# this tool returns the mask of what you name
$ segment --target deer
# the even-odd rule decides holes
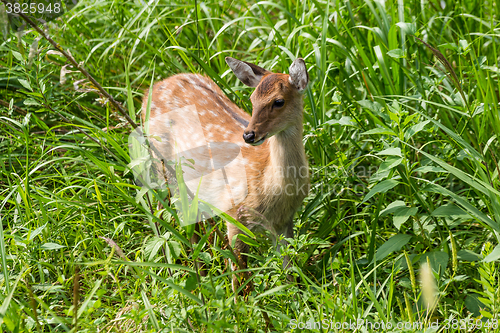
[[[253,232],[262,233],[268,231],[276,248],[287,244],[286,238],[293,238],[294,215],[308,194],[310,185],[307,159],[303,143],[303,92],[310,81],[304,59],[298,58],[289,66],[289,74],[275,73],[248,62],[226,56],[225,60],[236,77],[245,85],[256,89],[251,93],[252,112],[251,116],[234,104],[211,78],[197,74],[177,74],[153,85],[150,103],[146,93],[143,100],[142,115],[144,121],[149,104],[149,136],[153,138],[164,136],[163,140],[149,140],[162,157],[172,158],[174,147],[167,143],[171,138],[165,137],[166,132],[174,133],[190,145],[191,156],[203,156],[210,161],[210,153],[205,149],[198,149],[202,143],[199,137],[204,137],[207,141],[229,143],[229,155],[241,154],[237,172],[231,181],[238,183],[232,187],[234,193],[240,193],[238,200],[231,200],[226,213]],[[234,244],[234,252],[238,257],[240,268],[247,268],[248,245],[236,236],[244,232],[234,224],[227,222],[227,239]],[[288,270],[290,266],[290,257],[286,254],[283,258],[283,267]],[[233,289],[236,293],[238,279],[233,274]],[[164,115],[177,115],[166,121],[162,120]],[[196,193],[196,186],[200,182],[195,182],[191,192]],[[215,202],[227,200],[222,198],[214,198]],[[236,148],[235,154],[230,153],[232,148]],[[232,263],[231,268],[236,269],[236,263]],[[198,168],[211,168],[206,165]]]

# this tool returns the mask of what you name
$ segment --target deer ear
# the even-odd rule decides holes
[[[240,81],[246,85],[252,87],[257,87],[261,80],[263,76],[269,73],[268,71],[256,65],[246,62],[240,61],[236,59],[230,57],[226,57],[225,60],[233,72]]]
[[[302,58],[297,58],[292,64],[289,69],[289,83],[297,89],[297,90],[302,91],[305,89],[308,83],[309,79],[305,62]]]

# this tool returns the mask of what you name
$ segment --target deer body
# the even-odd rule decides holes
[[[239,183],[244,184],[246,180],[246,196],[226,212],[252,231],[268,230],[275,241],[280,235],[293,238],[293,216],[308,193],[309,188],[308,165],[302,141],[303,125],[303,105],[301,92],[307,84],[308,80],[305,64],[302,59],[297,59],[290,68],[290,75],[271,73],[257,66],[230,58],[225,58],[235,74],[246,85],[258,87],[251,96],[253,112],[251,117],[229,100],[218,86],[209,78],[195,74],[182,74],[176,75],[154,85],[150,110],[149,132],[151,136],[160,136],[168,131],[167,124],[153,119],[160,119],[162,114],[193,106],[196,110],[203,133],[197,133],[193,126],[180,120],[169,125],[182,127],[178,133],[195,146],[202,144],[201,137],[210,142],[228,142],[238,146],[241,151],[244,171],[239,174],[246,179],[239,179]],[[156,141],[155,146],[163,156],[171,156],[172,147]],[[228,223],[228,236],[230,241],[241,231],[235,226]],[[237,239],[235,246],[238,253],[246,252],[246,245]],[[143,103],[143,117],[146,113],[147,94]],[[289,263],[286,257],[285,264]]]

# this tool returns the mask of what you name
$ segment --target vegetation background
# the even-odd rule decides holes
[[[343,331],[336,323],[365,321],[358,331],[372,331],[374,323],[382,331],[454,332],[497,330],[500,307],[499,270],[500,247],[499,112],[500,0],[371,0],[195,1],[81,1],[69,11],[41,27],[126,108],[129,117],[138,123],[143,92],[154,82],[183,71],[207,74],[239,105],[250,112],[249,89],[238,82],[223,60],[227,55],[252,62],[274,71],[286,71],[295,57],[305,58],[311,81],[305,93],[305,143],[313,188],[295,218],[296,236],[288,250],[301,283],[287,284],[280,256],[264,237],[251,249],[250,268],[254,289],[247,298],[234,299],[227,260],[232,255],[212,226],[206,223],[206,236],[194,245],[188,241],[191,230],[181,228],[176,210],[157,208],[158,194],[136,185],[128,167],[130,160],[127,138],[133,128],[93,84],[28,24],[20,33],[8,29],[4,8],[0,14],[2,37],[0,41],[0,330],[8,332],[95,332],[169,331],[182,332],[229,332],[298,331],[309,328],[316,332]],[[199,276],[194,261],[205,262],[208,276]],[[214,225],[224,233],[224,219],[217,218]]]

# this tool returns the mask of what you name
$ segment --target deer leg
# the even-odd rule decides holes
[[[169,185],[169,179],[175,179],[174,175],[166,168],[165,161],[161,159],[162,175],[166,185],[163,201],[171,207],[171,194]],[[199,242],[201,238],[200,236],[206,232],[204,225],[202,225],[203,221],[201,221],[195,225],[195,230],[190,240],[189,240],[191,244],[195,244]],[[194,260],[199,273],[203,277],[207,275],[207,270],[204,263],[203,263],[198,259]],[[157,209],[159,210],[164,208],[163,204],[158,200]],[[158,222],[155,222],[158,229]],[[164,253],[165,257],[167,255]]]
[[[247,261],[248,259],[246,254],[248,250],[248,247],[245,243],[238,239],[236,239],[233,249],[237,262],[231,263],[231,270],[234,271],[240,269],[247,269]],[[237,227],[229,223],[227,224],[228,232],[228,239],[230,244],[232,243],[233,237],[241,232]],[[241,284],[238,278],[238,274],[233,274],[232,281],[232,287],[235,294],[235,302],[236,300],[236,293]],[[240,291],[240,294],[245,296],[249,294],[253,287],[250,281],[244,290]],[[248,272],[244,272],[240,274],[241,283],[244,283],[249,277]]]

